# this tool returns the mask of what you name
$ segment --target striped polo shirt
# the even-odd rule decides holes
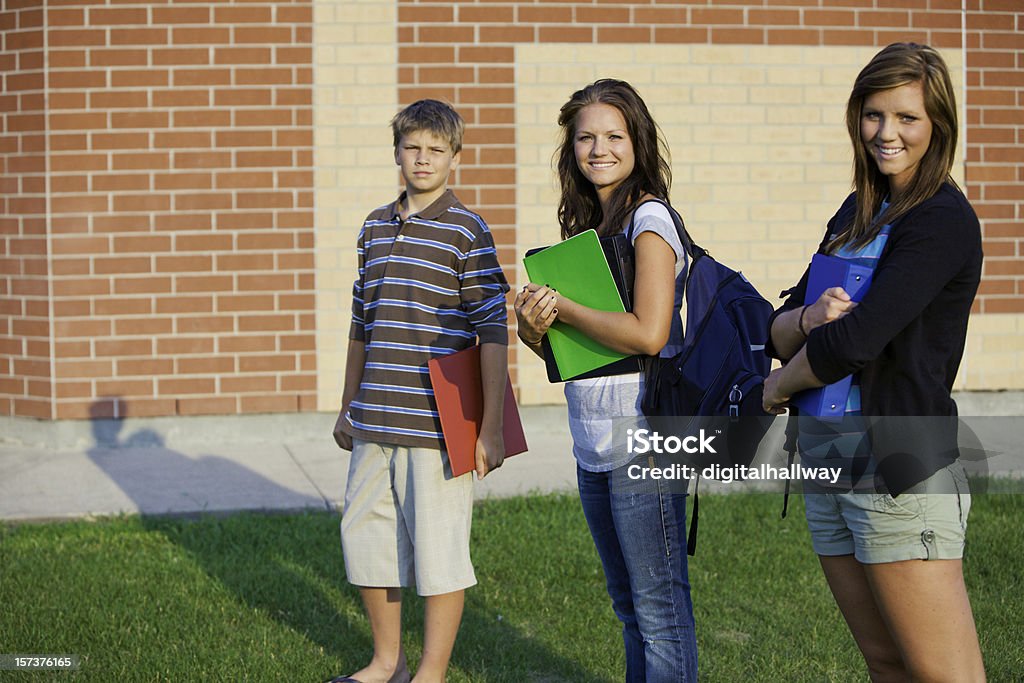
[[[443,437],[428,373],[427,360],[469,347],[476,342],[508,345],[505,293],[510,289],[498,263],[492,236],[483,218],[463,207],[450,189],[427,208],[403,220],[398,213],[406,195],[372,212],[362,225],[357,244],[359,274],[353,288],[353,309],[350,339],[365,342],[366,358],[361,384],[347,414],[349,435],[368,441],[443,450]]]

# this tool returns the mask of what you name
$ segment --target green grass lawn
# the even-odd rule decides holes
[[[179,681],[317,681],[362,667],[372,648],[357,591],[345,582],[336,515],[311,513],[291,515],[244,514],[185,519],[131,517],[63,523],[0,526],[0,653],[80,654],[83,662],[78,672],[0,672],[0,680]],[[451,682],[546,681],[612,682],[622,680],[623,658],[619,628],[604,590],[602,573],[575,495],[555,495],[488,501],[475,509],[473,554],[480,584],[467,593],[467,607],[449,678]],[[703,681],[867,681],[864,666],[834,604],[809,545],[799,496],[792,499],[790,519],[779,521],[781,496],[760,494],[702,495],[699,553],[690,563]],[[975,497],[965,570],[991,682],[1014,681],[1024,676],[1021,632],[1024,628],[1023,496],[990,494]],[[421,600],[411,595],[405,602],[406,646],[410,661],[418,660],[423,629]]]

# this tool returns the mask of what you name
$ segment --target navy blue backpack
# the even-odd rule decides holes
[[[692,242],[678,213],[670,209],[684,247],[690,259],[689,271],[681,280],[685,282],[686,320],[682,349],[675,357],[650,359],[645,370],[645,386],[641,408],[651,428],[664,437],[675,436],[681,439],[703,431],[715,437],[715,453],[687,455],[687,463],[701,471],[711,464],[726,467],[750,464],[774,417],[762,410],[763,381],[770,371],[771,361],[765,352],[769,318],[775,309],[741,274],[714,260],[707,251]],[[691,523],[690,554],[695,550],[697,505],[695,497]]]

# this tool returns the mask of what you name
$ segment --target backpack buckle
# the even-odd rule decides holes
[[[742,400],[743,396],[743,392],[738,385],[733,385],[728,395],[729,407],[729,416],[731,421],[736,421],[739,417],[739,404]]]

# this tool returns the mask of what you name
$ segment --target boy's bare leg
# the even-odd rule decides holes
[[[349,675],[365,683],[375,683],[379,681],[388,681],[394,673],[402,654],[401,641],[401,590],[397,588],[382,588],[360,587],[360,592],[370,624],[374,643],[374,655],[368,666]]]
[[[423,656],[412,683],[444,683],[446,673],[462,617],[464,602],[464,589],[449,593],[425,597],[425,628]]]

